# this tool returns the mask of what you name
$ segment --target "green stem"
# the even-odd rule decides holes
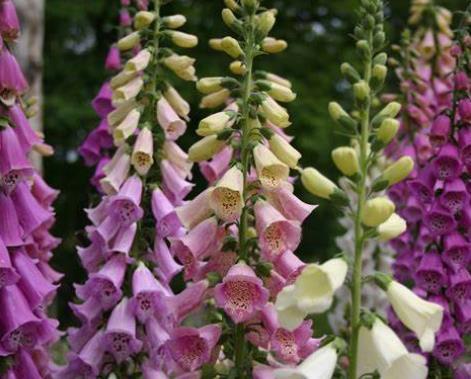
[[[369,165],[368,150],[368,144],[370,128],[370,103],[368,103],[360,113],[361,119],[360,150],[360,162],[361,178],[357,187],[358,203],[354,221],[355,243],[354,263],[353,268],[352,279],[351,300],[352,304],[350,321],[351,325],[351,330],[349,347],[350,349],[349,356],[350,360],[349,365],[349,379],[355,379],[357,370],[358,346],[360,323],[362,284],[362,257],[365,238],[361,220],[367,198],[366,185]],[[370,56],[365,64],[364,73],[364,79],[367,84],[371,81],[372,59]],[[370,32],[368,43],[372,47],[372,33]]]
[[[245,49],[245,60],[246,72],[243,86],[242,103],[241,111],[242,115],[241,142],[241,155],[243,179],[244,188],[243,193],[244,207],[242,211],[239,227],[239,260],[247,260],[249,253],[247,243],[247,235],[249,210],[247,202],[249,198],[248,183],[248,177],[250,169],[250,159],[251,155],[250,144],[250,125],[249,121],[250,115],[250,97],[253,85],[253,64],[256,46],[255,41],[255,36],[254,15],[252,14],[247,16],[247,31]],[[246,373],[244,367],[247,367],[245,332],[243,324],[238,324],[235,329],[234,354],[235,356],[234,361],[237,374],[237,377],[245,377]]]

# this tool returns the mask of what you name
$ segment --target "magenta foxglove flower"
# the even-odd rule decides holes
[[[4,39],[8,39],[12,40],[17,39],[20,27],[18,18],[14,4],[11,0],[4,0],[0,2],[0,34]]]
[[[108,70],[112,71],[116,71],[120,69],[121,67],[121,60],[120,53],[119,49],[115,46],[111,46],[109,50],[106,59],[105,64],[105,68]]]
[[[261,310],[268,300],[268,291],[263,286],[263,282],[256,276],[254,271],[249,266],[244,263],[238,263],[232,267],[224,278],[222,283],[218,284],[215,288],[215,299],[218,306],[222,308],[235,323],[239,323],[247,321],[254,316],[256,311]]]
[[[4,48],[0,51],[0,96],[4,97],[20,95],[27,89],[28,85],[19,65],[14,57],[6,47],[2,47]]]

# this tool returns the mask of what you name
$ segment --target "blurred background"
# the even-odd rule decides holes
[[[63,243],[55,252],[53,267],[66,274],[59,297],[58,314],[63,327],[70,325],[72,317],[67,306],[73,295],[72,283],[84,281],[84,273],[76,256],[75,245],[84,242],[80,232],[86,224],[83,208],[87,206],[94,191],[89,182],[92,173],[78,156],[77,149],[87,133],[97,125],[98,119],[90,106],[90,102],[107,76],[103,66],[108,47],[116,40],[119,0],[45,0],[45,27],[43,84],[44,88],[44,130],[48,143],[55,147],[56,154],[43,162],[47,182],[61,190],[61,195],[55,204],[58,222],[55,227],[55,235],[63,239]],[[315,166],[330,177],[338,175],[329,156],[333,147],[345,142],[344,137],[335,134],[327,112],[327,104],[334,98],[341,102],[348,100],[347,83],[340,80],[339,64],[356,59],[350,34],[356,21],[355,10],[358,0],[265,0],[266,6],[279,8],[278,21],[273,34],[288,41],[290,48],[283,54],[259,59],[257,68],[276,73],[291,80],[298,95],[297,100],[288,106],[294,123],[287,131],[296,137],[293,145],[303,153],[302,164]],[[199,35],[200,45],[188,54],[197,58],[197,73],[199,77],[226,75],[229,58],[208,48],[208,38],[224,36],[228,33],[219,16],[223,5],[223,0],[176,0],[164,8],[165,14],[180,13],[187,15],[188,22],[184,30]],[[308,261],[322,261],[338,252],[333,239],[343,231],[336,222],[337,212],[327,203],[321,202],[304,226],[304,238],[298,254]],[[387,10],[388,37],[391,42],[397,42],[407,21],[409,0],[390,1]],[[207,114],[198,110],[199,96],[192,84],[179,82],[178,88],[192,105],[192,119],[186,136],[180,140],[185,149],[197,139],[194,131],[199,120]],[[454,11],[463,9],[469,0],[442,0],[440,4]],[[298,187],[298,193],[303,200],[313,203],[318,201]],[[205,184],[198,174],[196,194]],[[394,74],[389,76],[391,91],[395,88]]]

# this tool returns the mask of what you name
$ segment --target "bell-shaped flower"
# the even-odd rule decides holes
[[[0,51],[0,91],[2,94],[2,98],[10,100],[9,96],[16,96],[22,94],[28,87],[26,80],[22,72],[20,67],[13,54],[8,50],[6,46],[3,46]]]
[[[181,227],[181,224],[174,207],[169,200],[162,191],[157,187],[152,194],[152,202],[151,202],[153,214],[157,222],[156,226],[157,234],[163,238],[176,235],[178,231]]]
[[[436,146],[440,146],[448,142],[451,130],[451,119],[446,115],[439,115],[433,122],[431,128],[429,137],[432,145]]]
[[[269,142],[270,149],[278,159],[289,167],[294,169],[298,166],[298,162],[301,157],[301,153],[294,148],[288,141],[280,135],[275,133],[270,137]]]
[[[370,328],[362,325],[359,330],[358,359],[357,377],[367,374],[371,374],[376,371],[380,374],[381,378],[388,379],[394,379],[398,378],[407,379],[426,379],[428,372],[425,358],[420,355],[409,353],[399,338],[391,329],[378,318],[376,316]]]
[[[261,200],[256,203],[254,208],[255,212],[256,226],[257,232],[260,237],[260,245],[263,254],[273,261],[274,261],[288,250],[295,251],[299,244],[301,239],[301,228],[299,222],[288,220],[267,201]]]
[[[128,116],[131,111],[136,109],[138,105],[134,99],[122,102],[119,106],[107,115],[107,120],[110,128],[114,129]]]
[[[9,191],[11,191],[21,179],[25,178],[32,175],[33,171],[31,164],[27,159],[13,128],[6,126],[0,132],[0,173],[2,177],[2,181]]]
[[[456,227],[456,221],[451,212],[440,204],[435,203],[426,215],[425,220],[424,220],[431,233],[435,235],[443,235],[453,231]]]
[[[255,272],[245,263],[238,263],[229,270],[222,283],[218,284],[215,288],[215,296],[216,304],[225,311],[230,318],[237,324],[247,321],[253,317],[255,313],[263,308],[268,299],[268,290],[264,288],[262,280],[256,276]]]
[[[0,3],[0,34],[4,39],[9,40],[13,40],[17,38],[19,32],[20,26],[14,3],[10,0],[5,0]]]
[[[194,162],[198,162],[205,161],[211,159],[214,155],[220,151],[225,147],[226,143],[224,140],[220,140],[217,135],[210,135],[198,141],[191,146],[188,152],[189,157],[190,161]]]
[[[376,227],[381,224],[388,220],[390,216],[394,213],[395,209],[395,204],[390,200],[386,197],[377,197],[366,201],[363,211],[362,218],[362,222],[367,226],[372,227]]]
[[[113,135],[114,145],[118,146],[122,145],[125,141],[135,133],[138,127],[139,121],[142,114],[136,109],[132,109],[125,117],[122,121],[115,126],[113,130]]]
[[[446,292],[447,296],[456,302],[462,303],[467,300],[471,298],[471,275],[467,269],[463,268],[451,273],[450,277],[449,286]]]
[[[3,215],[0,218],[0,237],[3,241],[6,247],[15,246],[21,246],[24,244],[23,237],[23,231],[19,221],[18,217],[13,200],[8,196],[0,191],[0,213]]]
[[[228,169],[230,164],[233,157],[234,150],[231,146],[227,146],[221,150],[221,151],[214,155],[210,161],[199,162],[199,167],[202,174],[209,184],[214,184]]]
[[[188,154],[184,151],[173,141],[168,141],[168,140],[164,142],[162,150],[163,156],[166,159],[171,163],[174,168],[182,178],[191,178],[192,175],[191,172],[193,164],[188,158]]]
[[[175,209],[180,221],[186,229],[191,229],[197,225],[204,220],[210,217],[212,213],[212,210],[210,206],[209,200],[213,189],[209,188],[202,192],[193,199],[187,202],[183,205]]]
[[[379,234],[379,241],[388,241],[395,238],[399,236],[405,232],[407,228],[407,224],[400,216],[395,213],[393,213],[387,220],[378,226],[377,230]]]
[[[471,259],[471,244],[458,232],[453,232],[453,233],[445,235],[443,239],[444,250],[441,256],[443,261],[453,268],[456,269],[467,267]]]
[[[121,363],[127,359],[132,355],[138,353],[142,347],[142,342],[136,338],[136,321],[127,298],[123,298],[119,304],[113,310],[108,321],[105,332],[103,337],[104,349],[111,354],[118,363]]]
[[[106,57],[105,64],[105,68],[110,71],[116,71],[120,69],[121,67],[121,62],[120,51],[117,46],[113,45],[114,46],[111,46]]]
[[[190,193],[194,185],[180,176],[177,170],[168,160],[165,159],[160,162],[160,166],[162,177],[163,184],[162,188],[168,197],[173,203],[178,204]]]
[[[211,115],[207,117],[200,121],[196,134],[203,137],[222,132],[226,128],[230,128],[236,119],[234,111],[223,111]]]
[[[442,206],[454,214],[462,210],[468,203],[470,196],[463,181],[460,178],[445,182],[445,184],[442,193],[439,200]]]
[[[42,139],[33,129],[20,104],[16,104],[8,108],[8,112],[7,114],[10,120],[11,125],[15,132],[19,143],[24,152],[30,151],[32,147],[41,143]]]
[[[139,174],[143,176],[147,174],[151,167],[154,161],[153,156],[154,152],[153,145],[153,139],[152,132],[148,128],[144,127],[139,133],[133,148],[133,152],[131,158],[131,162],[134,168]]]
[[[138,54],[128,61],[126,63],[124,69],[125,70],[129,72],[138,72],[142,71],[147,67],[150,62],[152,55],[148,49],[142,49]]]
[[[169,355],[182,370],[189,372],[199,369],[206,363],[210,361],[214,349],[221,335],[221,328],[219,325],[211,324],[198,329],[194,328],[182,327],[174,329],[171,334],[170,338],[165,345]]]
[[[219,181],[211,192],[209,202],[210,206],[217,217],[226,222],[234,222],[240,217],[244,203],[243,197],[244,183],[242,171],[236,166],[231,167]]]
[[[113,106],[116,106],[126,101],[130,100],[134,98],[139,94],[143,87],[144,83],[143,78],[138,76],[125,84],[117,88],[113,89],[112,102]]]
[[[190,106],[186,100],[178,93],[178,91],[167,82],[167,87],[164,91],[164,96],[171,106],[179,116],[188,121],[188,117],[190,110]]]
[[[152,261],[156,263],[157,267],[155,271],[159,278],[162,282],[168,284],[177,274],[183,270],[183,266],[177,263],[173,255],[169,249],[164,239],[156,238],[154,244],[154,250],[152,258]]]
[[[461,174],[462,170],[462,164],[460,160],[458,149],[454,145],[450,144],[445,144],[440,150],[437,156],[432,163],[435,175],[438,179],[443,180],[451,180],[457,178]]]
[[[415,280],[418,286],[432,293],[439,293],[443,287],[447,286],[448,280],[447,273],[439,254],[432,251],[422,255],[415,274]]]
[[[2,288],[16,283],[20,279],[19,275],[13,266],[10,257],[10,255],[2,239],[0,237],[0,288]]]
[[[277,188],[284,181],[288,179],[289,173],[289,167],[275,156],[268,148],[261,144],[258,144],[253,150],[253,154],[258,178],[264,188],[271,189]]]
[[[406,287],[397,282],[390,279],[385,281],[384,286],[388,299],[397,316],[405,326],[411,330],[417,335],[421,349],[425,352],[432,352],[435,341],[435,335],[438,331],[442,323],[444,310],[443,307],[435,303],[424,300]]]
[[[301,223],[308,217],[317,206],[305,203],[298,198],[298,197],[294,195],[293,191],[287,188],[281,186],[272,191],[268,191],[266,195],[270,203],[274,205],[277,210],[285,216],[288,220],[292,220]]]
[[[274,124],[279,127],[284,128],[288,127],[291,123],[289,119],[289,115],[286,109],[281,106],[270,96],[266,95],[262,101],[261,106],[259,111],[264,117]]]
[[[432,354],[442,364],[446,365],[450,365],[454,362],[456,362],[457,358],[463,354],[464,350],[464,344],[462,339],[460,335],[456,329],[452,326],[447,326],[449,327],[442,328],[438,334],[437,339],[434,350]]]

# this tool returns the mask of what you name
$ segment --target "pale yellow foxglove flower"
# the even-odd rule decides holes
[[[289,167],[281,161],[265,146],[259,143],[253,150],[253,153],[257,174],[262,186],[267,189],[272,189],[276,188],[284,181],[288,179],[289,173]]]
[[[244,183],[243,174],[241,170],[235,166],[234,166],[228,170],[218,182],[211,193],[210,198],[210,205],[217,217],[226,222],[234,222],[240,217],[243,206],[243,195]]]

